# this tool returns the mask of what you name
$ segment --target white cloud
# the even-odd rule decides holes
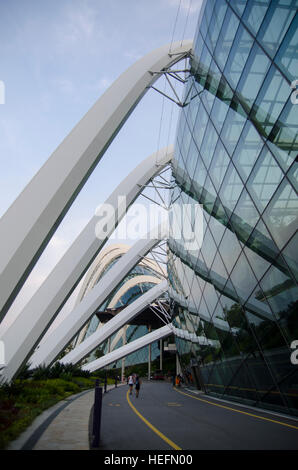
[[[72,2],[71,6],[65,7],[63,21],[59,22],[54,28],[57,44],[61,53],[65,52],[70,49],[73,53],[74,47],[80,47],[96,35],[96,37],[100,36],[97,23],[97,17],[98,11],[90,6],[87,2]]]
[[[101,91],[106,90],[113,82],[113,80],[109,78],[105,77],[103,77],[97,82],[96,87],[96,89],[99,89]]]
[[[76,90],[74,83],[71,80],[67,79],[60,78],[58,79],[54,79],[53,82],[54,87],[60,91],[64,94],[74,94]]]
[[[132,59],[133,63],[134,62],[141,58],[142,56],[143,55],[136,52],[137,51],[131,50],[133,51],[128,51],[124,52],[124,57],[129,58],[127,59]]]

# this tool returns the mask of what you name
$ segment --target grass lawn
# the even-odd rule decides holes
[[[87,377],[73,377],[65,379],[58,378],[39,380],[33,379],[15,380],[10,386],[0,386],[0,449],[5,449],[11,441],[17,438],[21,432],[25,430],[39,414],[56,403],[72,395],[94,387],[95,377],[85,378]]]

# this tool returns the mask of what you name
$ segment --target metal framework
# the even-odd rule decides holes
[[[60,360],[64,364],[69,363],[76,364],[87,356],[103,342],[110,337],[122,327],[127,324],[167,290],[167,281],[161,281],[159,284],[152,288],[125,308],[113,318],[86,339]]]

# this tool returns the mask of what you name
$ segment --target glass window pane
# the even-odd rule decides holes
[[[223,70],[230,52],[235,36],[237,30],[239,25],[239,21],[229,7],[227,11],[218,40],[216,48],[214,53],[214,57],[217,63],[221,70]]]
[[[265,297],[270,307],[274,314],[274,317],[281,325],[289,343],[295,338],[294,334],[298,331],[296,326],[293,321],[293,316],[295,309],[295,304],[297,308],[297,297],[298,289],[296,283],[292,277],[283,273],[273,265],[260,282],[262,290],[261,299]]]
[[[205,261],[207,267],[210,268],[211,265],[216,253],[216,246],[210,233],[209,229],[207,228],[205,232],[203,241],[201,249],[201,251],[204,257]]]
[[[217,245],[220,243],[222,236],[225,230],[225,226],[223,225],[213,217],[210,217],[209,224],[209,228]]]
[[[199,108],[195,124],[194,132],[193,133],[193,137],[197,145],[198,149],[200,149],[206,127],[209,117],[206,112],[202,104],[201,104]]]
[[[252,112],[252,118],[256,121],[258,125],[261,125],[266,136],[269,136],[272,129],[286,102],[289,96],[289,84],[276,68],[273,64],[267,75],[256,100]]]
[[[218,132],[220,133],[223,124],[227,113],[229,109],[229,107],[226,102],[224,102],[220,99],[216,97],[214,103],[211,114],[211,119]]]
[[[298,106],[292,104],[290,97],[282,112],[277,122],[272,131],[273,142],[277,147],[287,151],[292,157],[292,161],[296,158],[297,154],[298,140]]]
[[[242,25],[240,24],[234,41],[231,50],[229,44],[229,56],[227,62],[226,59],[227,53],[224,59],[225,61],[223,65],[224,67],[224,74],[231,87],[235,90],[248,58],[251,48],[253,44],[253,39],[250,34],[246,31]]]
[[[207,169],[208,169],[209,165],[211,161],[216,144],[218,139],[218,135],[214,127],[211,122],[210,120],[207,126],[202,144],[200,148],[200,153]]]
[[[261,213],[267,206],[283,177],[283,173],[268,149],[264,147],[252,172],[247,182],[247,189]]]
[[[270,61],[269,60],[260,47],[255,43],[250,54],[242,71],[241,79],[237,88],[238,91],[244,99],[247,106],[250,107],[252,106],[260,89],[270,65]]]
[[[245,182],[250,175],[251,171],[258,156],[263,146],[263,142],[259,135],[256,131],[251,123],[247,121],[244,127],[243,131],[239,140],[237,146],[233,155],[233,162],[237,168],[244,182]]]
[[[242,242],[246,242],[258,221],[260,216],[253,203],[249,195],[245,189],[244,189],[231,217],[230,222],[234,230],[237,234],[237,236]]]
[[[282,249],[296,230],[297,228],[297,206],[298,202],[296,193],[292,187],[286,179],[284,179],[273,198],[273,199],[265,211],[262,217],[278,247]]]
[[[200,27],[200,31],[204,39],[207,34],[208,30],[208,29],[212,16],[212,14],[215,3],[216,0],[211,0],[207,2],[206,2],[204,10],[203,17]]]
[[[273,58],[281,43],[295,14],[295,5],[293,4],[291,8],[289,5],[284,6],[283,4],[278,5],[275,1],[271,3],[266,15],[262,26],[257,37],[263,46],[270,55]]]
[[[276,56],[275,60],[282,69],[284,73],[291,81],[297,78],[298,58],[297,50],[298,46],[298,15],[296,14],[288,30],[281,46]],[[286,30],[284,30],[282,34],[284,34]],[[280,29],[278,27],[277,31]],[[297,10],[297,4],[296,7]]]
[[[288,244],[284,249],[282,253],[283,258],[284,258],[288,265],[292,273],[296,280],[297,282],[298,280],[298,269],[297,254],[298,238],[298,234],[297,232]],[[297,337],[298,339],[298,334]]]
[[[241,133],[246,121],[246,117],[244,117],[242,113],[235,110],[230,106],[221,134],[221,139],[225,147],[230,155],[232,155],[238,142]]]
[[[230,273],[240,254],[241,250],[239,243],[235,234],[230,231],[231,230],[226,229],[226,230],[220,245],[219,248],[220,253],[228,273]]]
[[[244,252],[248,260],[257,279],[260,280],[264,274],[270,266],[270,262],[249,248],[249,247],[245,246],[244,248]]]
[[[298,192],[298,169],[297,164],[294,164],[287,174],[288,179],[289,179],[293,186],[296,191]]]
[[[186,168],[187,172],[190,176],[191,178],[194,173],[198,159],[198,155],[199,153],[196,145],[195,144],[193,139],[191,139],[191,141],[187,158],[186,164]]]
[[[193,182],[192,187],[196,196],[197,200],[200,201],[201,199],[202,194],[205,180],[206,179],[207,173],[205,166],[200,155],[198,153],[197,163],[195,171],[193,178]]]
[[[209,177],[208,175],[207,177],[204,185],[203,194],[204,196],[202,202],[203,205],[205,210],[210,214],[211,214],[216,198],[216,192],[212,182]]]
[[[250,0],[246,5],[245,11],[242,17],[242,19],[253,34],[256,35],[267,11],[268,7],[268,0]]]
[[[223,292],[224,291],[224,287],[228,278],[228,273],[218,252],[217,252],[210,270],[210,277],[211,281],[215,287],[219,292]]]
[[[223,205],[232,211],[234,208],[238,200],[243,189],[243,184],[236,171],[235,168],[231,162],[225,176],[219,195]]]
[[[262,257],[266,260],[271,262],[275,262],[278,255],[278,249],[271,237],[262,220],[260,219],[254,230],[251,235],[246,244],[249,248]]]
[[[230,161],[230,158],[223,145],[219,139],[217,144],[212,161],[209,171],[209,175],[213,182],[216,189],[219,191],[221,185],[227,169]]]
[[[228,2],[238,13],[241,16],[246,6],[247,2],[247,0],[228,0]]]
[[[206,37],[206,42],[211,51],[213,52],[215,48],[218,38],[227,9],[227,4],[225,0],[216,0],[215,7],[213,11],[212,16]]]

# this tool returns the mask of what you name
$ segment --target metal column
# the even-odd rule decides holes
[[[121,371],[122,382],[126,381],[125,380],[125,356],[122,360],[122,373]],[[126,337],[127,325],[123,327],[123,344],[124,346],[127,342]]]
[[[150,380],[151,376],[151,344],[149,344],[148,349],[148,380]],[[152,327],[151,329],[151,325],[148,325],[148,331],[150,334]]]

